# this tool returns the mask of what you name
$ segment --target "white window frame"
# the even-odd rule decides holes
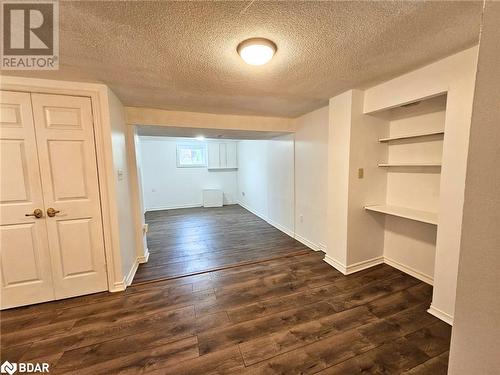
[[[176,160],[177,168],[206,168],[207,166],[207,148],[206,144],[183,143],[178,143],[176,146]],[[187,165],[182,165],[180,162],[180,149],[183,149],[181,148],[200,149],[201,149],[203,154],[203,164]]]

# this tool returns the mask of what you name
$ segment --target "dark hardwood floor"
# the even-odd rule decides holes
[[[50,374],[90,374],[312,374],[446,374],[451,327],[425,312],[431,301],[431,287],[387,265],[380,265],[345,277],[322,261],[323,253],[308,253],[190,276],[132,286],[122,293],[102,293],[4,311],[1,315],[1,360],[51,363]]]
[[[149,225],[149,232],[147,238],[150,255],[148,262],[140,265],[134,280],[135,284],[147,281],[189,275],[244,264],[307,252],[308,248],[299,242],[283,233],[255,215],[238,205],[231,205],[218,208],[190,208],[147,212],[146,221]]]

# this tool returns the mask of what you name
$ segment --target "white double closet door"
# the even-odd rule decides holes
[[[105,260],[91,100],[84,97],[1,91],[0,110],[0,181],[1,305],[2,309],[97,292],[107,290],[106,264]]]

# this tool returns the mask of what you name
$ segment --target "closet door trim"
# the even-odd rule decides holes
[[[108,287],[109,292],[125,291],[126,283],[121,266],[121,255],[119,245],[119,238],[118,215],[115,196],[116,192],[114,184],[114,171],[111,138],[110,139],[111,129],[108,99],[108,89],[105,85],[77,82],[61,81],[5,76],[0,85],[0,90],[16,91],[30,93],[53,94],[89,97],[91,100],[95,139],[101,208]]]

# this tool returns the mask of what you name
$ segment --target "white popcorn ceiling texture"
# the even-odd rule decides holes
[[[188,2],[99,2],[60,2],[60,70],[40,72],[9,71],[1,73],[44,78],[101,82],[109,85],[125,105],[201,112],[296,117],[327,104],[329,98],[351,88],[363,88],[393,77],[474,45],[478,40],[482,1],[378,2],[276,2],[272,1]],[[278,45],[278,52],[269,64],[258,67],[247,65],[237,56],[236,47],[240,41],[252,37],[266,37]]]

